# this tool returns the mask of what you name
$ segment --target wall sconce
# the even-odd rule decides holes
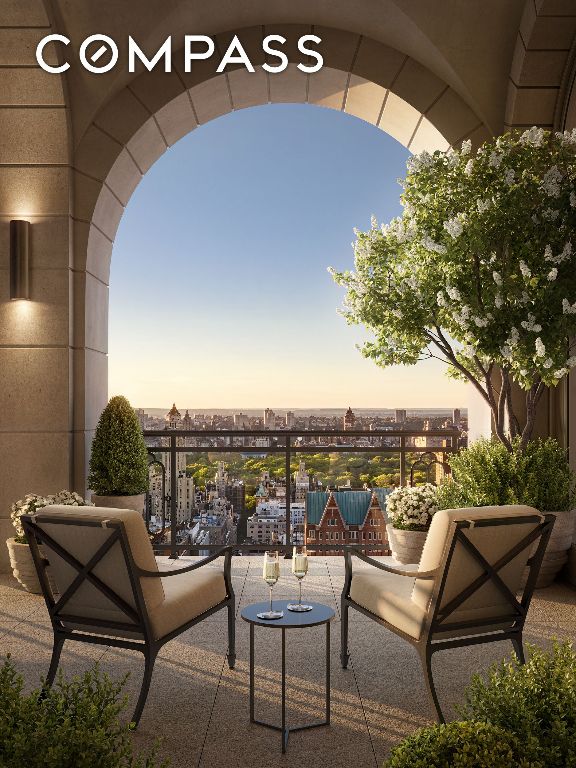
[[[10,223],[10,300],[29,300],[29,237],[30,223],[25,220],[12,220]]]

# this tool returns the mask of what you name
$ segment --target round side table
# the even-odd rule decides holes
[[[274,608],[285,613],[281,619],[269,620],[258,618],[257,614],[269,610],[269,602],[263,602],[246,606],[241,612],[242,619],[250,624],[250,722],[258,724],[281,732],[282,753],[286,752],[290,732],[314,728],[330,724],[330,623],[335,615],[334,610],[328,606],[318,603],[310,603],[312,610],[307,612],[294,612],[287,609],[288,601],[274,601]],[[286,631],[292,629],[299,629],[321,625],[326,624],[326,639],[325,716],[324,720],[303,725],[289,727],[286,723]],[[255,718],[254,696],[255,688],[254,655],[254,636],[255,626],[281,630],[281,725],[272,724]]]

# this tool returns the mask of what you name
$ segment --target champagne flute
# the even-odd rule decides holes
[[[279,619],[283,617],[283,612],[273,610],[272,597],[272,590],[279,578],[280,574],[279,551],[268,551],[264,553],[263,578],[269,586],[270,592],[270,607],[269,611],[257,614],[258,618],[271,620],[274,619]]]
[[[287,606],[289,611],[300,612],[304,612],[312,610],[312,606],[302,604],[302,579],[306,576],[308,569],[308,560],[307,551],[305,546],[293,546],[292,568],[292,572],[298,580],[299,586],[299,598],[298,603],[292,603]]]

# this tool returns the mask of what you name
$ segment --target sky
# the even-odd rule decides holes
[[[370,336],[363,327],[349,327],[339,312],[345,292],[331,280],[327,267],[352,268],[354,228],[368,229],[372,213],[385,222],[400,213],[398,178],[404,176],[408,150],[380,129],[347,114],[309,105],[274,104],[232,112],[197,128],[167,151],[148,172],[132,196],[121,221],[113,251],[110,285],[109,393],[126,395],[134,407],[165,407],[173,402],[196,410],[224,408],[453,407],[466,406],[466,385],[446,379],[442,364],[435,361],[383,369],[363,357],[356,347]]]

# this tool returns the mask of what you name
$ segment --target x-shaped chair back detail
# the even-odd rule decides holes
[[[423,634],[475,634],[495,628],[522,628],[532,596],[535,583],[554,520],[553,516],[531,515],[455,521],[451,523],[442,562],[438,570],[439,576],[433,584],[430,606]]]
[[[104,632],[108,629],[111,634],[136,634],[146,638],[150,632],[146,605],[123,522],[119,520],[92,520],[87,517],[44,516],[38,514],[34,516],[23,516],[22,523],[27,536],[49,613],[54,627],[77,625]],[[49,561],[50,579],[47,571]]]

